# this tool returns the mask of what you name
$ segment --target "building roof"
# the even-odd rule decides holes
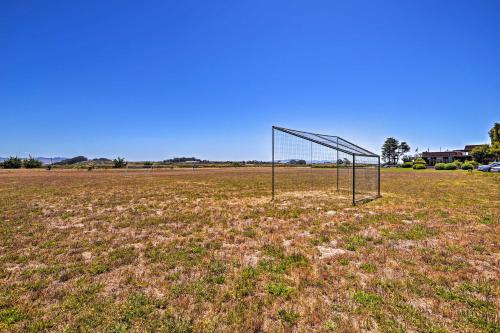
[[[459,156],[463,156],[463,153],[460,151],[446,151],[442,152],[422,152],[422,157],[448,157]]]

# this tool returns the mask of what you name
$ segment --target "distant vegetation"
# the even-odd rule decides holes
[[[113,160],[113,167],[116,168],[124,168],[127,164],[127,163],[124,158],[117,157],[117,158]]]
[[[42,162],[30,156],[29,158],[24,160],[23,163],[24,167],[28,169],[37,168],[41,167],[42,166]]]
[[[38,168],[42,166],[42,162],[30,156],[26,159],[22,159],[16,156],[17,157],[10,157],[1,163],[0,162],[0,167],[7,169],[18,169],[24,166],[26,169]]]
[[[12,156],[10,157],[2,163],[3,168],[8,169],[18,169],[22,167],[22,159],[21,159],[16,156],[17,157],[12,157]]]
[[[301,159],[293,159],[287,162],[290,164],[295,165],[306,165],[307,162],[305,160]]]
[[[194,157],[173,157],[175,158],[164,160],[163,162],[167,164],[170,163],[178,163],[195,162],[201,162],[203,161]],[[207,162],[209,161],[205,161],[203,162]]]

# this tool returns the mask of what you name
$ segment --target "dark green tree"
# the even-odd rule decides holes
[[[489,134],[492,146],[496,144],[494,143],[500,143],[500,123],[495,123],[491,129],[490,128]]]
[[[494,157],[496,161],[500,160],[500,142],[495,142],[497,143],[492,144],[489,150],[490,155]]]
[[[127,163],[124,158],[117,157],[117,158],[113,160],[113,167],[116,168],[124,168],[127,164]]]
[[[411,148],[410,147],[406,142],[401,142],[398,148],[398,159],[405,154],[410,151]]]
[[[29,157],[29,158],[23,161],[23,164],[25,168],[30,169],[34,168],[38,168],[42,166],[42,162],[30,156]]]
[[[399,141],[392,137],[388,137],[385,141],[382,147],[382,157],[384,161],[392,165],[395,160],[396,153],[399,145]]]
[[[405,154],[410,151],[410,146],[405,142],[400,142],[396,139],[392,137],[387,138],[382,147],[382,157],[384,161],[390,164],[398,164],[399,158]]]
[[[487,145],[480,145],[482,146],[475,147],[471,152],[471,154],[474,160],[480,163],[486,163],[492,156],[490,152],[490,147]]]
[[[22,160],[16,156],[17,157],[12,157],[11,155],[11,157],[3,162],[3,167],[6,169],[18,169],[22,167]]]

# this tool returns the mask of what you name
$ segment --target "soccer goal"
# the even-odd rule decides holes
[[[355,205],[360,202],[374,199],[380,196],[380,156],[337,136],[319,134],[273,126],[272,131],[272,200],[281,193],[307,191],[326,191],[325,193],[336,192],[340,195],[352,198],[352,204]]]

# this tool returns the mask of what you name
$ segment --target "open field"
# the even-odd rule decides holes
[[[329,192],[296,191],[281,195],[274,204],[270,202],[270,168],[240,168],[235,169],[163,170],[158,172],[113,170],[93,171],[0,170],[0,331],[129,332],[206,332],[499,332],[500,252],[500,175],[466,171],[444,171],[382,170],[382,199],[354,207],[350,206],[350,197]]]

